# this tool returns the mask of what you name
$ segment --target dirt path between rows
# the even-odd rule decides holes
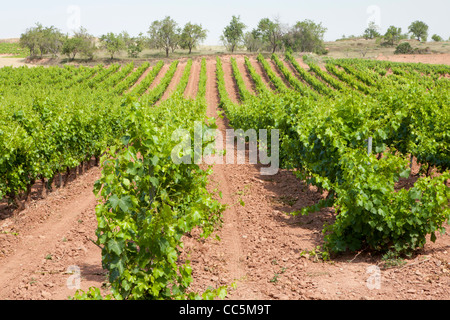
[[[299,58],[295,59],[299,65],[303,68],[308,71],[310,69],[308,64],[305,63],[303,59],[304,58]]]
[[[315,91],[308,82],[305,81],[305,80],[290,62],[286,60],[283,57],[279,56],[280,60],[283,64],[295,77],[297,79],[307,87],[312,90]]]
[[[237,86],[233,76],[232,66],[230,60],[229,56],[223,56],[221,58],[225,81],[225,85],[228,89],[229,87],[228,93],[230,98],[232,102],[237,103],[238,103],[240,98]],[[208,81],[210,80],[210,76],[208,76]],[[214,75],[214,82],[215,80],[215,73]]]
[[[276,89],[274,85],[270,80],[268,77],[267,73],[264,70],[262,66],[257,60],[253,58],[249,58],[250,63],[251,63],[255,70],[261,77],[263,81],[270,90],[275,91],[276,91]]]
[[[284,76],[275,63],[272,59],[267,59],[267,61],[269,64],[274,73],[283,81],[287,88],[292,89],[294,89],[293,88],[289,82]]]
[[[246,86],[250,93],[254,94],[255,95],[257,91],[254,83],[245,65],[245,61],[243,56],[236,56],[235,59],[240,72]]]
[[[177,66],[177,68],[172,78],[163,95],[160,99],[156,104],[157,105],[163,101],[169,98],[172,93],[173,93],[181,79],[183,74],[183,72],[186,66],[186,62],[179,62]]]
[[[149,87],[145,93],[146,94],[150,93],[160,82],[167,72],[170,66],[168,63],[165,63]]]
[[[188,99],[195,99],[198,90],[198,86],[201,67],[201,60],[195,59],[194,59],[192,63],[190,75],[188,83],[186,88],[184,92],[184,97]]]
[[[55,190],[44,199],[35,198],[27,209],[0,221],[0,299],[29,300],[52,299],[62,300],[74,295],[77,288],[86,290],[91,286],[100,287],[105,280],[105,271],[101,266],[101,250],[91,240],[96,240],[95,231],[97,223],[95,213],[96,198],[92,191],[94,183],[100,176],[100,168],[93,167],[63,188]]]
[[[154,67],[150,66],[149,66],[137,80],[130,88],[129,87],[127,91],[128,93],[130,92],[137,86],[141,83],[144,78],[145,80],[145,78],[152,69]],[[135,72],[137,68],[136,68],[132,71]]]

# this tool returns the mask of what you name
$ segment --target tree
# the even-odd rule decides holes
[[[232,19],[229,25],[225,27],[222,35],[221,39],[225,46],[232,52],[240,45],[243,43],[244,32],[246,25],[240,21],[240,16],[232,16]]]
[[[253,30],[245,33],[243,38],[243,42],[245,46],[249,52],[257,52],[263,48],[264,43],[260,35],[256,29]]]
[[[180,46],[181,40],[181,28],[177,28],[176,34],[174,35],[173,40],[170,46],[171,52],[174,53],[176,49]]]
[[[99,38],[102,48],[106,50],[110,55],[111,59],[114,59],[114,55],[124,49],[125,49],[125,44],[123,39],[121,35],[119,34],[115,34],[111,32],[110,32],[105,35],[103,35]]]
[[[409,42],[403,42],[397,46],[395,51],[394,54],[409,54],[413,52],[414,51]]]
[[[408,28],[409,33],[411,33],[417,40],[422,41],[427,41],[428,33],[428,25],[421,21],[414,21]]]
[[[164,20],[158,21],[154,21],[151,25],[148,32],[149,36],[150,46],[159,49],[164,49],[166,53],[166,57],[168,57],[170,50],[174,51],[178,44],[180,40],[180,30],[176,22],[167,15]]]
[[[28,48],[30,51],[30,55],[35,57],[39,48],[40,37],[40,33],[43,27],[40,23],[36,23],[35,27],[28,28],[25,32],[21,34],[20,39],[20,46],[24,48]]]
[[[366,47],[362,49],[360,49],[360,52],[363,58],[365,57],[369,50],[369,49],[370,48]]]
[[[79,53],[82,46],[82,39],[75,37],[69,37],[67,36],[63,44],[62,48],[61,53],[65,55],[69,58],[69,60],[73,61],[78,53]]]
[[[394,26],[390,26],[387,30],[384,36],[385,41],[391,45],[394,45],[395,42],[399,41],[401,36],[402,36],[401,32],[401,28],[398,28]]]
[[[376,23],[372,21],[370,22],[369,22],[368,26],[365,30],[363,36],[366,40],[368,39],[372,39],[376,38],[380,36],[379,30],[379,26],[375,24]]]
[[[87,29],[80,27],[79,31],[74,32],[74,38],[78,38],[81,39],[79,50],[79,54],[80,53],[82,57],[92,60],[94,57],[95,52],[97,48],[94,36],[88,33]]]
[[[142,32],[137,36],[136,37],[132,37],[125,31],[123,31],[120,36],[121,36],[128,53],[129,58],[137,58],[142,51],[143,51],[146,41],[146,39]]]
[[[51,27],[45,27],[43,30],[43,34],[41,46],[41,56],[42,54],[43,53],[50,53],[55,57],[58,55],[61,50],[65,37],[63,33],[58,29],[53,26],[49,26]]]
[[[189,21],[184,27],[182,32],[181,35],[181,48],[185,49],[189,49],[189,54],[191,54],[193,48],[197,46],[206,39],[208,30],[204,29],[201,25],[197,24],[193,24]]]
[[[65,37],[62,32],[53,26],[49,27],[44,27],[41,23],[36,23],[35,27],[28,28],[25,33],[21,34],[20,41],[21,46],[29,49],[31,56],[36,56],[38,49],[41,57],[45,54],[50,53],[55,57],[59,53],[62,47]]]
[[[261,36],[262,40],[267,44],[272,52],[273,54],[276,50],[276,49],[282,46],[283,34],[281,26],[278,20],[272,21],[268,18],[262,18],[258,24],[257,31]]]
[[[82,27],[77,31],[75,31],[73,37],[66,36],[64,42],[62,46],[61,53],[67,56],[70,60],[74,60],[77,54],[79,54],[86,58],[91,59],[93,58],[96,48],[94,38],[92,35],[88,34],[87,30]]]
[[[436,34],[435,33],[432,37],[431,36],[432,40],[436,42],[440,42],[443,41],[443,38]]]
[[[284,42],[286,47],[290,48],[294,51],[309,52],[314,52],[322,55],[325,51],[323,37],[327,29],[323,27],[321,23],[317,24],[309,19],[297,22],[284,36]]]

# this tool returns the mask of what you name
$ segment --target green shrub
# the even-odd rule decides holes
[[[440,42],[443,41],[442,37],[438,36],[440,35],[435,34],[432,36],[432,40],[436,42]]]
[[[395,51],[394,54],[409,54],[413,52],[413,49],[409,43],[410,42],[403,42],[397,46]]]

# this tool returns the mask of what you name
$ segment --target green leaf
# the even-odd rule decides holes
[[[128,213],[133,206],[132,200],[130,196],[125,196],[120,198],[119,199],[117,195],[114,195],[109,198],[109,202],[110,202],[112,207],[115,211],[118,205],[122,211],[126,213]]]
[[[124,272],[125,268],[124,262],[120,259],[116,259],[115,261],[110,264],[110,282],[114,282],[117,278],[119,278],[122,273]]]
[[[128,145],[131,138],[131,136],[123,136],[121,139],[122,144],[127,145]]]
[[[137,171],[137,170],[139,167],[138,163],[128,162],[127,166],[126,173],[132,175],[136,175]]]
[[[149,180],[153,187],[157,187],[159,183],[158,179],[155,177],[150,177]]]
[[[108,200],[111,205],[113,209],[117,209],[115,208],[117,207],[119,203],[119,199],[117,195],[112,195]]]
[[[129,212],[133,205],[132,201],[130,196],[125,196],[120,199],[119,204],[120,208],[126,213]]]
[[[400,177],[403,178],[409,178],[411,170],[410,168],[404,170],[400,173]]]
[[[159,157],[155,155],[151,158],[151,162],[153,166],[156,166],[157,165],[159,161]]]
[[[411,188],[409,191],[409,193],[410,199],[415,200],[420,199],[421,195],[421,191],[415,188]]]
[[[120,256],[122,253],[124,246],[124,242],[122,241],[118,241],[114,239],[110,239],[107,244],[107,247],[109,251],[114,253],[118,256]]]
[[[434,243],[436,241],[436,237],[435,232],[432,232],[430,235],[430,240]]]

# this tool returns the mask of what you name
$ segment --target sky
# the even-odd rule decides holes
[[[221,1],[209,0],[188,1],[184,0],[129,0],[125,1],[113,0],[58,0],[43,0],[37,1],[24,0],[20,1],[7,1],[0,5],[0,39],[9,38],[17,38],[30,27],[39,22],[45,26],[54,26],[63,32],[71,34],[81,26],[87,29],[89,33],[98,36],[111,32],[118,33],[126,30],[130,35],[137,35],[141,32],[146,33],[152,21],[164,19],[168,15],[182,27],[187,22],[198,23],[208,30],[208,36],[203,45],[219,45],[221,35],[225,26],[230,22],[233,15],[240,17],[250,31],[257,26],[259,20],[266,17],[272,19],[278,17],[281,22],[290,26],[299,21],[309,19],[327,28],[324,38],[325,41],[333,41],[345,36],[362,34],[370,21],[374,21],[384,34],[390,25],[402,28],[402,32],[406,33],[411,22],[418,20],[424,21],[429,27],[429,42],[434,33],[448,40],[450,36],[450,0],[307,0],[225,0]]]

